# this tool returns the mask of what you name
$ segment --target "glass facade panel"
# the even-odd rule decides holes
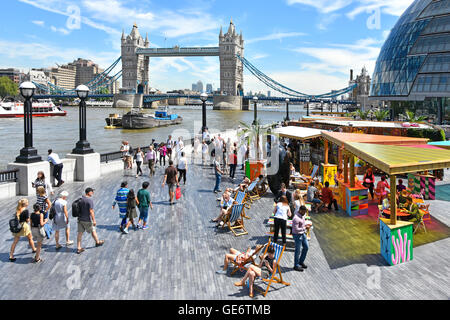
[[[431,21],[422,33],[422,35],[424,35],[436,33],[450,32],[450,16],[444,16],[442,17],[436,18]]]
[[[418,75],[416,81],[413,86],[411,93],[430,93],[434,94],[438,93],[444,95],[445,93],[450,91],[450,73],[445,73],[443,74],[422,74]]]
[[[426,97],[428,92],[435,96],[441,92],[444,97],[450,95],[450,0],[433,1],[429,0],[415,0],[400,18],[383,46],[379,55],[372,79],[370,97],[384,97],[388,100],[392,97],[402,98],[407,97],[412,93],[421,93]],[[423,98],[414,96],[420,100]]]
[[[440,15],[448,13],[450,9],[450,0],[443,0],[439,1],[436,1],[432,3],[424,10],[420,16],[420,18],[428,18],[428,17]]]
[[[417,40],[417,42],[411,50],[409,54],[422,54],[433,53],[437,52],[450,51],[450,34],[445,34],[441,35],[436,35],[421,37]]]
[[[411,88],[413,82],[425,60],[426,56],[408,56],[409,52],[422,32],[427,26],[431,20],[427,19],[416,21],[417,16],[431,3],[431,0],[416,0],[406,11],[400,18],[382,48],[379,56],[377,62],[373,76],[370,96],[407,96]]]

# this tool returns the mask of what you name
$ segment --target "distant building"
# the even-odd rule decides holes
[[[198,92],[202,93],[204,90],[203,82],[199,80],[197,83],[197,84],[196,88]]]
[[[24,79],[25,78],[23,73],[18,69],[13,68],[10,68],[6,69],[0,69],[0,77],[7,77],[11,80],[17,84],[20,84]]]
[[[99,68],[99,66],[92,61],[84,59],[79,58],[73,62],[68,64],[68,65],[76,69],[75,87],[82,84],[87,84],[96,77],[104,71],[103,69]]]
[[[207,84],[206,87],[206,92],[209,94],[213,92],[213,88],[212,84]]]
[[[267,91],[267,97],[271,97],[271,91]]]
[[[52,83],[57,86],[67,90],[72,90],[76,88],[76,68],[73,66],[65,65],[60,67],[52,68],[49,71],[49,75],[48,75],[50,78]]]
[[[349,85],[357,84],[357,87],[352,90],[349,95],[349,99],[355,101],[363,110],[367,110],[371,108],[371,106],[379,106],[379,101],[370,101],[368,100],[370,89],[371,78],[366,68],[363,67],[360,75],[358,75],[354,78],[353,70],[350,70],[350,78]]]
[[[197,89],[197,85],[198,84],[194,83],[192,85],[192,90],[193,92],[197,92],[198,90]]]

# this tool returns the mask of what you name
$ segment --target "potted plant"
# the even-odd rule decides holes
[[[259,120],[256,120],[255,123],[250,125],[244,122],[240,122],[242,129],[238,134],[238,138],[243,136],[247,139],[243,139],[242,141],[247,140],[250,146],[253,141],[255,142],[256,146],[254,146],[256,149],[255,156],[256,154],[256,159],[249,159],[249,173],[246,169],[246,174],[249,179],[253,180],[261,174],[263,174],[265,170],[266,161],[262,159],[262,155],[260,151],[262,129],[262,125],[261,125]]]

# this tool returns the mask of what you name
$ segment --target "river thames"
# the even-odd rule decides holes
[[[174,137],[183,136],[184,140],[193,137],[194,131],[200,131],[202,118],[201,106],[171,106],[172,113],[177,113],[184,119],[182,124],[172,126],[141,130],[105,129],[105,118],[114,113],[122,114],[125,109],[101,108],[87,108],[87,138],[95,152],[104,153],[120,150],[121,141],[128,140],[133,147],[149,145],[153,138],[158,142],[165,141],[170,133]],[[78,107],[64,107],[67,112],[67,117],[55,117],[33,118],[33,145],[41,156],[46,160],[47,150],[51,148],[62,157],[71,152],[79,138]],[[0,170],[5,170],[8,163],[15,161],[15,157],[19,155],[20,149],[24,147],[23,124],[23,118],[15,119],[0,119],[0,132],[2,147],[0,162]],[[238,127],[240,121],[251,124],[253,120],[253,111],[213,111],[211,106],[207,106],[207,126],[212,134],[221,131]],[[275,107],[258,107],[258,119],[264,124],[283,120],[286,115],[285,106]],[[290,105],[290,119],[297,119],[306,114],[302,105]]]

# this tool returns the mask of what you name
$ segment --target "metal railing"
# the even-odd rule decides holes
[[[17,173],[20,171],[17,169],[13,169],[15,170],[0,171],[0,183],[17,182]]]
[[[119,151],[114,152],[104,153],[100,155],[100,162],[103,163],[107,163],[111,161],[120,160],[118,159],[123,159],[123,152]],[[149,149],[148,145],[147,147],[141,147],[141,149],[145,154]],[[137,149],[138,148],[135,149],[133,148],[134,153]]]

